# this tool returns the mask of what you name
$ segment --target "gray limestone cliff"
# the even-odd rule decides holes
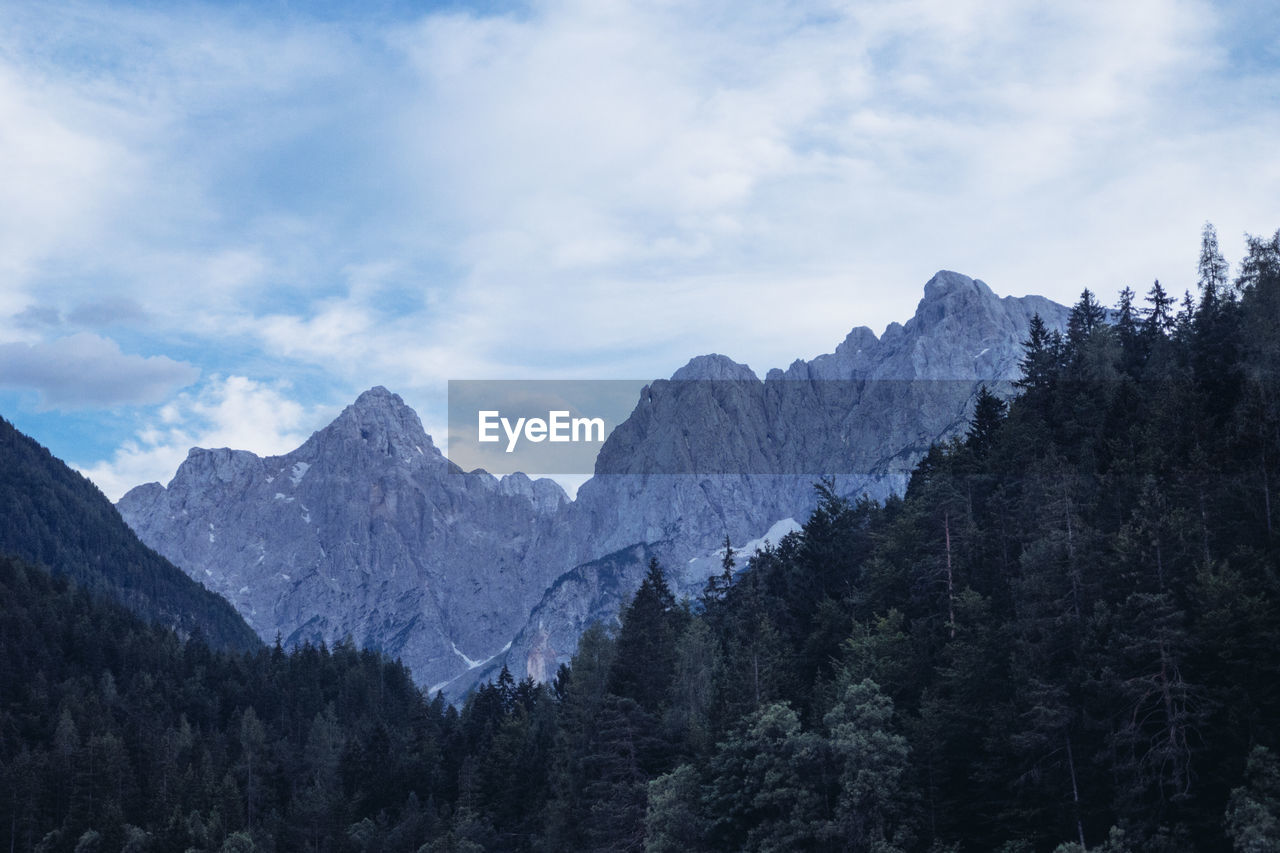
[[[439,453],[412,411],[384,388],[371,389],[293,453],[266,458],[228,449],[192,451],[167,488],[153,482],[130,491],[117,506],[142,540],[231,601],[260,635],[269,640],[278,632],[290,643],[351,638],[404,659],[424,686],[442,686],[453,697],[506,663],[516,676],[550,677],[571,656],[580,632],[594,620],[613,618],[621,602],[638,586],[649,557],[661,559],[678,594],[696,595],[718,564],[714,554],[726,536],[748,552],[766,537],[775,540],[808,517],[816,479],[833,475],[840,493],[881,498],[904,487],[911,468],[931,443],[964,429],[978,386],[1015,379],[1030,317],[1038,312],[1052,329],[1064,326],[1068,310],[1041,297],[999,298],[982,282],[945,270],[930,279],[913,318],[876,334],[856,327],[832,353],[759,376],[723,355],[697,356],[671,377],[645,387],[630,417],[607,437],[592,477],[571,503],[552,481],[462,472]]]
[[[193,449],[167,488],[153,483],[133,489],[120,500],[117,508],[143,540],[232,602],[258,634],[270,642],[278,632],[289,645],[347,637],[403,659],[426,684],[446,681],[500,651],[555,576],[530,574],[528,555],[550,528],[549,520],[568,500],[555,482],[514,476],[498,480],[484,473],[465,474],[441,455],[411,409],[397,396],[380,387],[365,392],[332,423],[288,455],[264,458],[242,451]]]
[[[763,381],[748,367],[719,354],[696,357],[670,377],[645,387],[631,416],[610,434],[597,459],[596,472],[564,513],[559,562],[574,567],[558,578],[512,641],[512,649],[492,662],[493,671],[504,663],[518,676],[549,677],[571,654],[582,628],[593,621],[613,619],[626,595],[639,586],[649,556],[659,557],[677,594],[696,596],[718,564],[715,554],[726,535],[746,557],[765,539],[774,542],[806,519],[814,504],[814,482],[832,476],[841,494],[879,499],[904,489],[911,469],[931,444],[966,429],[978,388],[985,384],[997,393],[1011,393],[1031,317],[1039,313],[1050,328],[1064,328],[1069,310],[1040,296],[998,298],[984,282],[943,270],[928,282],[914,316],[904,324],[892,323],[881,337],[864,327],[855,328],[832,353],[767,373]],[[481,668],[461,679],[455,688],[493,673]]]

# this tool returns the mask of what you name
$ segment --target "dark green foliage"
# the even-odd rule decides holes
[[[610,673],[609,688],[613,694],[634,700],[648,714],[659,714],[665,706],[676,664],[676,645],[688,617],[686,612],[678,606],[656,559],[651,559],[646,576],[631,602],[623,610],[621,627],[618,634],[616,656]]]
[[[1208,228],[1201,257],[1201,299],[1185,299],[1180,312],[1157,282],[1141,317],[1128,290],[1111,323],[1088,290],[1073,310],[1065,337],[1033,320],[1023,361],[1022,394],[1008,409],[984,392],[965,439],[932,449],[918,465],[905,498],[856,512],[822,491],[820,506],[801,534],[755,557],[724,600],[709,603],[704,617],[720,640],[724,664],[715,730],[731,733],[652,785],[648,830],[652,849],[851,849],[873,838],[884,849],[1175,851],[1270,848],[1277,820],[1271,752],[1280,736],[1280,667],[1271,651],[1280,643],[1280,558],[1273,494],[1280,453],[1280,239],[1253,240],[1234,288]],[[843,774],[824,797],[821,780],[837,766],[838,743],[894,744],[905,747],[886,765],[861,756],[852,766],[894,769],[863,788]],[[866,679],[878,682],[893,712],[854,714],[847,730],[832,724],[847,705],[840,692]],[[893,791],[882,801],[835,808],[858,791]],[[754,680],[753,661],[775,661],[770,678]],[[772,774],[768,790],[751,773]]]
[[[1153,338],[1170,334],[1174,327],[1174,318],[1172,310],[1173,300],[1166,292],[1156,279],[1145,300],[1150,304],[1144,324],[1144,331],[1148,337]]]
[[[52,456],[48,451],[0,417],[0,554],[9,554],[46,567],[93,592],[110,596],[147,620],[173,627],[186,634],[199,630],[212,646],[245,651],[257,647],[261,642],[227,601],[186,576],[183,572],[140,542],[111,504],[91,482]]]
[[[1211,223],[1206,223],[1202,233],[1202,242],[1198,268],[1198,283],[1203,307],[1213,308],[1224,293],[1228,280],[1228,265],[1220,250],[1216,230]]]
[[[1106,311],[1097,301],[1091,291],[1085,289],[1082,293],[1080,301],[1072,308],[1068,320],[1066,342],[1072,353],[1078,355],[1083,354],[1086,341],[1098,330],[1102,329],[1106,318]]]
[[[413,851],[426,841],[442,805],[457,774],[440,758],[457,724],[441,703],[427,703],[401,666],[343,643],[331,650],[307,646],[287,655],[277,648],[244,655],[212,651],[197,637],[184,642],[168,629],[147,625],[123,609],[17,559],[0,557],[0,802],[0,841],[7,850],[74,850],[88,832],[101,835],[101,850],[248,849],[361,850],[354,837],[379,836],[379,849]]]
[[[612,634],[595,624],[551,686],[516,681],[505,668],[458,710],[418,694],[401,668],[348,645],[232,656],[137,621],[12,560],[0,564],[0,830],[21,850],[490,850],[811,851],[1180,853],[1195,850],[1272,851],[1280,841],[1280,533],[1273,493],[1280,471],[1280,241],[1254,239],[1232,286],[1209,228],[1202,239],[1200,301],[1188,299],[1179,313],[1157,282],[1142,314],[1127,289],[1112,319],[1086,290],[1063,337],[1034,320],[1026,343],[1019,397],[1007,405],[983,389],[968,433],[926,453],[901,499],[852,503],[821,481],[815,510],[801,531],[756,554],[736,576],[731,548],[695,612],[677,604],[656,561]]]
[[[1050,332],[1039,314],[1035,314],[1030,321],[1028,337],[1024,343],[1024,354],[1020,364],[1021,374],[1015,385],[1031,398],[1037,398],[1048,391],[1052,379],[1056,373],[1059,359],[1058,342],[1054,337],[1056,333]]]
[[[984,385],[979,390],[971,425],[966,435],[966,445],[978,459],[985,458],[994,444],[995,438],[1007,410],[1007,404],[995,395]]]
[[[1258,853],[1280,849],[1280,765],[1267,748],[1258,745],[1251,754],[1247,766],[1247,784],[1232,791],[1227,812],[1227,833],[1232,839],[1235,850],[1241,853]]]

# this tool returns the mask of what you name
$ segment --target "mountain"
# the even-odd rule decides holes
[[[61,462],[45,448],[0,417],[0,553],[48,567],[55,575],[67,577],[88,591],[114,599],[145,620],[175,628],[186,635],[199,630],[212,646],[246,651],[259,645],[258,638],[226,601],[187,576],[181,570],[143,544],[104,495],[90,481]]]
[[[155,483],[132,489],[117,506],[144,541],[228,597],[263,638],[280,633],[288,643],[346,637],[403,658],[421,683],[457,694],[506,663],[516,675],[548,676],[570,655],[584,626],[614,617],[622,600],[638,586],[650,556],[664,563],[676,594],[696,595],[718,563],[714,553],[727,535],[736,546],[780,537],[812,510],[814,480],[834,474],[839,493],[880,498],[904,488],[909,470],[932,443],[963,428],[979,385],[1014,378],[1030,317],[1039,312],[1051,328],[1064,326],[1067,309],[1040,297],[999,298],[982,282],[945,270],[930,279],[913,318],[878,337],[866,327],[854,329],[833,353],[759,376],[723,355],[697,356],[670,378],[647,385],[630,417],[608,436],[594,474],[571,503],[552,481],[463,472],[443,457],[400,398],[381,388],[372,389],[295,452],[263,459],[242,451],[194,449],[167,488]]]
[[[929,280],[914,317],[904,325],[891,324],[880,339],[867,327],[854,328],[833,353],[770,371],[762,382],[749,368],[721,355],[697,356],[667,380],[647,386],[630,418],[611,433],[598,456],[594,478],[582,486],[571,512],[584,517],[587,535],[603,554],[639,541],[671,540],[695,548],[718,544],[727,533],[735,542],[758,536],[775,522],[810,507],[814,479],[835,475],[840,492],[882,498],[905,487],[908,472],[932,443],[968,424],[969,408],[980,384],[998,385],[1016,378],[1029,319],[1038,312],[1052,328],[1065,326],[1067,309],[1040,297],[998,298],[985,283],[945,270]]]
[[[1235,290],[1206,289],[1170,330],[1155,321],[1109,325],[1082,301],[1065,338],[1029,344],[1022,393],[1005,409],[982,396],[967,436],[931,449],[899,500],[852,502],[825,487],[803,527],[784,519],[759,538],[787,537],[693,613],[679,606],[662,571],[650,570],[637,590],[629,569],[679,546],[673,538],[625,547],[567,570],[547,589],[545,613],[628,596],[613,633],[599,622],[583,629],[570,665],[549,685],[502,675],[454,707],[417,689],[407,668],[353,642],[229,654],[140,620],[120,606],[12,556],[0,555],[0,837],[10,851],[331,850],[427,851],[666,850],[1132,851],[1280,850],[1280,573],[1274,484],[1280,476],[1280,236],[1255,244]],[[714,462],[766,463],[777,451],[735,460],[757,428],[704,413],[706,428],[671,429],[669,412],[634,433],[671,442],[672,457],[633,460],[641,468],[705,470]],[[379,388],[323,452],[403,454],[415,419]],[[714,359],[718,380],[746,385],[705,399],[748,406],[770,428],[804,421],[729,362]],[[557,518],[550,545],[567,548],[574,514],[550,486],[518,477],[489,487]],[[528,664],[543,673],[563,662],[554,646]],[[712,551],[683,572],[702,577],[719,567]],[[318,462],[285,472],[303,484],[324,473]],[[656,407],[673,386],[656,383],[640,404]],[[389,481],[381,501],[411,499],[403,483]],[[35,501],[48,485],[37,477],[23,480]],[[354,492],[371,472],[352,469]]]
[[[998,298],[985,283],[951,271],[940,271],[928,281],[914,316],[906,324],[891,324],[879,338],[867,327],[854,328],[834,352],[768,372],[762,382],[748,367],[719,354],[696,357],[667,380],[647,386],[630,418],[611,433],[598,455],[595,477],[583,485],[565,515],[573,540],[591,543],[597,554],[635,554],[633,561],[608,560],[602,568],[617,580],[597,582],[591,565],[577,566],[556,581],[514,640],[510,651],[491,665],[544,677],[573,649],[582,625],[614,618],[626,593],[640,585],[650,551],[663,562],[676,594],[697,597],[710,573],[720,571],[716,553],[727,534],[745,559],[765,540],[775,543],[813,510],[816,480],[831,476],[839,494],[882,499],[905,488],[909,473],[930,445],[967,428],[975,396],[982,384],[1007,395],[1017,375],[1030,319],[1038,313],[1051,329],[1064,329],[1069,309],[1038,296]],[[627,551],[644,542],[649,549]]]
[[[499,480],[485,473],[464,473],[440,454],[415,413],[398,396],[378,386],[362,394],[331,423],[290,454],[264,458],[243,451],[192,449],[167,488],[155,482],[131,490],[118,503],[121,512],[143,539],[228,598],[264,640],[280,634],[288,645],[353,638],[357,643],[402,658],[425,683],[445,681],[499,652],[554,578],[527,558],[553,531],[552,520],[569,499],[555,482],[514,475]]]

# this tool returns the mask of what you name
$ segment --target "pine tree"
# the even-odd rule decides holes
[[[985,384],[980,387],[974,408],[974,412],[970,427],[966,435],[966,445],[978,459],[985,458],[990,450],[1007,409],[1007,404],[990,392]]]
[[[262,811],[260,804],[265,794],[263,778],[266,770],[265,763],[266,731],[253,707],[248,707],[244,712],[241,718],[239,742],[241,749],[241,766],[244,782],[244,803],[245,825],[252,832],[255,820],[259,818]]]
[[[675,669],[670,700],[665,717],[668,728],[676,739],[693,753],[704,752],[713,744],[716,733],[712,722],[717,700],[718,685],[722,677],[723,661],[717,640],[707,622],[702,619],[692,619],[677,643]]]
[[[708,765],[710,782],[705,791],[704,809],[713,818],[707,834],[710,848],[718,850],[769,851],[832,849],[836,837],[833,821],[838,782],[827,743],[818,733],[803,731],[797,713],[784,703],[769,704],[748,716],[739,728],[725,739]]]
[[[1134,593],[1121,605],[1113,648],[1107,650],[1108,672],[1114,678],[1112,707],[1121,708],[1111,733],[1111,747],[1116,757],[1117,797],[1126,813],[1147,816],[1153,831],[1160,818],[1169,816],[1172,807],[1192,796],[1196,777],[1194,761],[1199,743],[1199,731],[1205,720],[1203,689],[1187,681],[1185,662],[1189,637],[1183,613],[1177,609],[1169,595]]]
[[[844,685],[836,705],[823,719],[840,772],[836,820],[840,835],[853,843],[849,849],[888,852],[903,849],[897,845],[911,838],[902,820],[908,810],[903,788],[908,766],[909,747],[906,738],[893,730],[894,705],[870,679]]]
[[[733,583],[733,569],[736,565],[734,552],[729,535],[726,533],[722,546],[721,574],[709,576],[703,591],[702,602],[704,607],[714,606],[723,600]]]
[[[613,694],[635,700],[646,712],[659,714],[666,702],[675,667],[677,641],[687,618],[685,611],[678,606],[657,560],[651,558],[646,576],[634,598],[624,611],[617,641],[617,652],[610,672],[609,689]]]
[[[1206,222],[1202,232],[1202,239],[1198,267],[1198,286],[1200,291],[1202,305],[1215,306],[1220,296],[1224,295],[1228,280],[1228,265],[1220,250],[1216,230],[1211,223]]]
[[[1067,344],[1071,353],[1078,356],[1083,350],[1086,342],[1096,329],[1102,327],[1106,318],[1106,309],[1098,303],[1091,291],[1086,288],[1082,293],[1080,299],[1073,307],[1069,315],[1067,327]]]
[[[1174,337],[1184,343],[1192,340],[1197,312],[1197,305],[1189,290],[1184,292],[1184,296],[1180,308],[1174,320]]]
[[[1116,330],[1122,350],[1121,367],[1125,374],[1137,378],[1146,359],[1148,351],[1143,337],[1137,309],[1134,303],[1136,295],[1131,288],[1126,287],[1121,291],[1119,305],[1117,309]]]
[[[514,678],[504,661],[496,684],[497,694],[502,711],[504,715],[509,715],[514,711],[516,704],[516,687]]]
[[[1030,321],[1028,337],[1023,343],[1024,353],[1020,363],[1020,377],[1014,385],[1032,397],[1047,392],[1055,374],[1057,357],[1053,350],[1051,335],[1041,316],[1037,312]]]
[[[1240,266],[1236,281],[1237,291],[1242,293],[1280,281],[1280,229],[1269,239],[1246,234],[1247,253]]]
[[[708,821],[700,808],[701,779],[696,767],[684,763],[671,772],[651,781],[648,790],[648,807],[646,816],[645,853],[693,853],[704,848],[705,827]]]
[[[1144,332],[1149,339],[1159,336],[1168,336],[1174,327],[1174,319],[1172,311],[1173,300],[1165,291],[1157,279],[1145,299],[1150,305],[1147,311],[1143,326]]]
[[[722,571],[720,578],[720,587],[726,591],[732,586],[733,578],[733,570],[735,566],[735,553],[732,547],[730,537],[726,534],[723,544],[723,548],[724,552],[721,563]]]
[[[1227,833],[1231,837],[1236,853],[1265,853],[1280,849],[1280,764],[1266,747],[1256,745],[1249,757],[1247,769],[1248,784],[1232,790],[1226,816]]]

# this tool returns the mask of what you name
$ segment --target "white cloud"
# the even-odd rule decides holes
[[[9,281],[31,275],[42,261],[73,233],[84,239],[100,233],[118,199],[127,194],[138,160],[110,131],[118,119],[114,111],[86,98],[67,95],[55,84],[28,70],[0,63],[0,191],[0,270]]]
[[[1211,7],[1192,2],[1150,0],[1133,4],[942,3],[768,4],[742,16],[715,5],[543,3],[521,19],[431,15],[396,42],[413,59],[422,84],[408,108],[401,157],[442,212],[429,221],[457,238],[455,255],[466,274],[457,314],[480,321],[453,349],[474,359],[481,351],[519,371],[521,350],[563,342],[562,366],[579,353],[646,348],[655,367],[672,345],[730,352],[763,368],[831,347],[851,325],[905,319],[932,271],[947,266],[985,277],[1002,292],[1038,291],[1069,301],[1086,285],[1110,293],[1173,259],[1193,250],[1208,196],[1228,181],[1237,204],[1228,221],[1270,202],[1274,181],[1261,193],[1248,174],[1271,159],[1261,137],[1248,141],[1248,153],[1211,177],[1191,168],[1215,157],[1189,128],[1203,126],[1212,108],[1180,97],[1221,62]],[[1179,204],[1144,210],[1151,190],[1176,190]],[[1221,127],[1216,144],[1242,140],[1242,129]],[[1253,119],[1273,133],[1277,117],[1264,111]],[[1099,263],[1080,269],[1082,252]]]
[[[193,365],[161,356],[144,357],[122,353],[115,341],[89,333],[78,333],[67,337],[31,344],[17,342],[0,344],[0,386],[34,390],[39,393],[42,407],[67,409],[158,403],[176,390],[193,383],[201,372]]]
[[[196,392],[180,394],[160,409],[154,419],[142,426],[134,438],[123,443],[110,460],[76,466],[113,501],[138,484],[155,481],[167,483],[192,447],[245,449],[263,455],[278,455],[298,447],[333,414],[320,407],[308,408],[290,399],[288,386],[263,383],[239,376],[211,377]]]
[[[315,398],[337,399],[379,382],[431,406],[448,378],[556,376],[637,377],[665,375],[698,352],[720,351],[763,370],[832,349],[852,326],[907,319],[932,272],[947,267],[984,278],[1000,293],[1038,292],[1068,302],[1087,285],[1105,297],[1158,276],[1176,291],[1192,283],[1200,224],[1215,221],[1229,257],[1241,251],[1240,231],[1272,232],[1280,173],[1273,151],[1280,127],[1275,64],[1236,69],[1234,9],[1192,0],[1057,4],[978,0],[651,3],[548,0],[509,15],[434,11],[410,21],[353,18],[338,27],[295,14],[231,13],[208,7],[129,9],[101,3],[15,7],[0,41],[0,340],[37,341],[43,321],[111,300],[141,309],[112,315],[162,350],[176,344],[207,373],[328,378]]]
[[[147,315],[144,309],[135,301],[127,297],[109,297],[84,303],[77,306],[68,314],[67,319],[70,323],[88,326],[104,326],[137,321],[145,321]]]

